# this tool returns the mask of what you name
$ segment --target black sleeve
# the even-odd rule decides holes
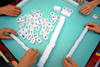
[[[0,0],[0,7],[2,7],[12,3],[12,2],[16,2],[16,0]]]

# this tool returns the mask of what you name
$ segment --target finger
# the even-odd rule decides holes
[[[81,5],[84,4],[84,0],[81,0]]]
[[[94,26],[94,23],[90,22],[88,23],[85,25],[84,24],[85,28],[87,26]]]
[[[13,40],[14,39],[8,36],[3,36],[0,38],[5,39],[9,39]]]
[[[86,15],[89,11],[90,10],[88,10],[87,10],[82,13]]]
[[[15,9],[17,9],[21,10],[20,7],[15,6]]]
[[[19,15],[20,12],[14,12],[15,15]]]
[[[83,5],[85,2],[85,0],[83,0]]]
[[[13,11],[20,13],[22,11],[20,10],[16,9]]]
[[[89,12],[85,15],[89,15],[92,11],[93,10],[89,10]]]
[[[64,59],[64,63],[68,66],[70,66],[70,65],[69,61],[68,63],[65,57]]]
[[[87,8],[85,5],[78,11],[80,12]]]
[[[89,12],[84,15],[89,15],[91,12],[89,10]]]
[[[90,22],[86,24],[83,26],[85,27],[89,25],[89,23],[92,23]]]
[[[63,62],[66,60],[66,56],[63,60]]]
[[[14,16],[14,12],[10,14],[8,15],[10,16]]]
[[[36,54],[38,51],[38,49],[36,49],[35,52]]]
[[[32,48],[29,49],[32,51],[34,51],[34,49]]]
[[[39,51],[37,49],[32,52],[32,56],[36,56],[34,55]]]
[[[33,54],[34,49],[32,48],[30,48],[26,53],[30,55],[32,52]]]
[[[69,62],[69,60],[65,57],[67,62]]]
[[[78,2],[78,0],[75,1]]]
[[[17,17],[19,14],[20,13],[15,12],[14,11],[13,16]]]
[[[82,12],[87,9],[85,6],[84,8],[79,10],[80,13],[84,13]]]
[[[80,4],[80,0],[78,0],[79,5]]]
[[[93,30],[94,32],[95,28],[93,27],[89,27],[88,30]]]
[[[66,67],[67,66],[64,62],[63,60],[63,66]]]
[[[68,66],[66,65],[64,60],[67,58],[65,58],[64,57],[63,62],[64,67]]]
[[[6,31],[9,33],[13,33],[14,35],[18,35],[17,34],[13,29],[9,28],[8,27]]]
[[[68,59],[73,65],[76,64],[69,56]]]
[[[82,12],[83,14],[87,11],[89,11],[88,8],[84,8],[86,9],[81,10],[81,14]]]
[[[39,53],[38,51],[35,55],[36,58],[39,54]]]
[[[17,14],[13,14],[13,16],[17,17],[18,15]]]

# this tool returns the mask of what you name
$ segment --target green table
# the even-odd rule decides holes
[[[98,19],[96,19],[96,20],[91,17],[93,16],[91,15],[96,14],[100,16],[100,8],[98,7],[96,7],[90,15],[86,16],[83,15],[78,12],[78,10],[83,6],[80,6],[77,8],[74,7],[61,0],[31,0],[31,2],[30,2],[24,6],[21,10],[22,10],[20,15],[17,17],[1,16],[0,19],[0,29],[5,27],[8,28],[13,28],[17,33],[17,27],[18,29],[19,25],[16,21],[16,19],[20,17],[22,13],[23,14],[32,13],[31,10],[33,9],[38,10],[42,13],[44,18],[49,18],[47,19],[51,20],[50,12],[52,12],[55,5],[60,6],[63,8],[65,6],[69,8],[74,10],[74,12],[70,18],[66,17],[66,20],[64,25],[56,42],[56,46],[55,47],[51,53],[48,60],[47,61],[44,67],[63,67],[63,66],[62,62],[64,58],[68,53],[74,44],[76,40],[77,40],[84,28],[84,25],[89,22],[95,22],[100,25],[100,20]],[[91,31],[88,31],[83,39],[76,50],[72,56],[72,59],[77,63],[79,67],[84,67],[89,59],[92,53],[96,47],[100,39],[100,34],[95,33]],[[19,62],[20,60],[26,52],[15,40],[2,40],[2,41],[5,45],[18,60]],[[42,55],[46,47],[50,41],[51,35],[52,37],[53,31],[51,34],[50,32],[49,38],[46,42],[42,37],[43,42],[40,44],[37,43],[37,41],[34,45],[30,43],[31,42],[26,39],[24,41],[21,37],[17,36],[22,42],[23,42],[30,48],[38,49],[40,53],[40,54],[37,58],[37,60],[33,66],[34,67],[36,67],[37,63],[39,60],[39,59]],[[61,16],[61,14],[55,13],[57,15]],[[87,2],[88,1],[84,2],[87,3]]]

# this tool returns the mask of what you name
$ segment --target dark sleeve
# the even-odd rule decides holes
[[[17,1],[15,0],[0,0],[0,7],[2,7],[12,3],[13,2]]]

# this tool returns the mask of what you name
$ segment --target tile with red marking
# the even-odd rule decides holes
[[[32,38],[30,42],[30,43],[34,44],[35,42],[35,38]]]

